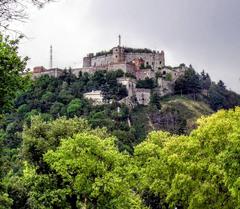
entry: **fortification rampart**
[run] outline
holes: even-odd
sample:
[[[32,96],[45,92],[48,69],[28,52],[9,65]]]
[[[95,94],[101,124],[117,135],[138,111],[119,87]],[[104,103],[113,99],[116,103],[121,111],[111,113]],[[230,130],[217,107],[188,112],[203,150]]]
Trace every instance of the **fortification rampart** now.
[[[165,58],[164,53],[163,51],[159,52],[151,51],[153,52],[143,52],[139,49],[139,53],[137,49],[133,50],[135,49],[132,50],[136,52],[125,52],[125,48],[123,47],[117,46],[119,47],[114,47],[111,51],[111,53],[109,53],[93,56],[93,54],[88,55],[88,56],[83,58],[83,67],[103,67],[110,68],[107,66],[115,64],[123,63],[127,64],[132,62],[135,59],[142,59],[144,67],[150,67],[155,70],[156,70],[165,66]]]

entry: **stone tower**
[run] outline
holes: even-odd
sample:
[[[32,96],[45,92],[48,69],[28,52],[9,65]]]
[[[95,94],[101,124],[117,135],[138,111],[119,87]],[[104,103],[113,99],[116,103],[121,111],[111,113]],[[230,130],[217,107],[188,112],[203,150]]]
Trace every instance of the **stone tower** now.
[[[92,60],[93,54],[91,53],[86,56],[88,57],[84,57],[83,60],[83,67],[91,67],[92,66],[92,62],[91,64]]]
[[[124,50],[123,46],[122,48],[121,45],[121,37],[119,34],[119,39],[118,46],[113,48],[112,51],[113,49],[112,57],[113,55],[112,60],[113,58],[113,63],[121,63],[125,61]]]

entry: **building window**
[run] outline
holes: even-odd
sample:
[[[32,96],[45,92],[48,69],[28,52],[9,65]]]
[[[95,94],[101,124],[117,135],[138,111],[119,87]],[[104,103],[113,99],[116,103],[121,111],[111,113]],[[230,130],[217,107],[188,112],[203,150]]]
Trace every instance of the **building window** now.
[[[161,65],[162,63],[160,60],[159,64]]]
[[[116,57],[117,58],[118,58],[117,54]]]
[[[166,75],[166,71],[163,71],[163,75]]]

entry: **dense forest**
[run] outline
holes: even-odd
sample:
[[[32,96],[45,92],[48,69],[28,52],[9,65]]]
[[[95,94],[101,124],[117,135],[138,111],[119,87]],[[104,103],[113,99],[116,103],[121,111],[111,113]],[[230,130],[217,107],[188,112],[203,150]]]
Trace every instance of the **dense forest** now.
[[[183,76],[176,81],[174,94],[161,98],[154,91],[155,79],[149,79],[139,82],[139,86],[152,85],[152,91],[150,106],[137,106],[131,109],[118,101],[126,96],[127,92],[125,87],[117,83],[117,78],[125,75],[121,70],[109,72],[99,71],[92,75],[87,73],[81,74],[77,77],[72,74],[70,68],[59,78],[44,76],[32,81],[30,75],[20,76],[25,68],[27,58],[21,58],[18,54],[18,41],[14,41],[1,37],[0,42],[0,92],[1,96],[0,101],[1,112],[0,125],[0,209],[12,208],[16,209],[27,208],[37,209],[80,208],[166,208],[187,208],[191,209],[214,208],[239,208],[240,203],[239,182],[240,107],[240,95],[228,90],[222,80],[216,83],[212,81],[209,75],[203,71],[200,75],[190,66]],[[111,104],[100,105],[96,106],[84,98],[82,94],[92,90],[102,90],[106,101],[113,100]]]

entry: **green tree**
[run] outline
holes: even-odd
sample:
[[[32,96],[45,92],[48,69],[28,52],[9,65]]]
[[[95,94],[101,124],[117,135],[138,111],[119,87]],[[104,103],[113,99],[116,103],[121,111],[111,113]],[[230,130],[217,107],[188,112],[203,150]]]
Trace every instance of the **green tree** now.
[[[40,170],[44,171],[45,165],[43,162],[43,154],[47,152],[50,149],[55,149],[59,144],[61,139],[64,138],[70,137],[74,134],[82,130],[89,130],[89,126],[85,120],[74,118],[67,120],[63,117],[58,119],[54,121],[46,122],[40,116],[36,116],[31,118],[31,127],[25,126],[22,136],[23,137],[22,154],[23,158],[34,165],[38,166]]]
[[[32,122],[30,127],[25,127],[23,134],[23,144],[21,154],[24,159],[23,172],[18,175],[10,174],[4,178],[4,185],[8,193],[0,193],[0,197],[6,197],[5,203],[9,199],[9,204],[13,204],[13,208],[49,209],[52,208],[89,208],[144,208],[139,196],[132,188],[131,175],[129,175],[131,168],[131,159],[129,155],[119,152],[115,143],[116,139],[108,134],[105,129],[90,129],[86,121],[76,118],[72,119],[60,118],[54,121],[45,122],[39,117],[32,117]]]
[[[205,73],[204,69],[203,71],[202,71],[200,76],[202,77],[200,77],[201,87],[202,89],[209,90],[210,87],[212,82],[210,77],[208,73]]]
[[[0,183],[0,209],[9,209],[13,208],[11,207],[13,203],[13,201],[6,192],[3,192],[3,186],[1,185],[1,181]]]
[[[50,113],[55,117],[62,115],[62,112],[61,111],[64,106],[64,104],[59,102],[54,102],[50,109]]]
[[[209,89],[208,96],[208,100],[210,105],[212,109],[216,110],[223,109],[227,109],[235,107],[240,105],[240,95],[239,95],[236,93],[227,89],[222,81],[220,81],[216,84],[213,82],[210,87]]]
[[[4,112],[6,109],[10,107],[12,102],[18,91],[19,90],[24,89],[25,85],[25,80],[29,77],[22,77],[21,75],[23,74],[26,64],[27,58],[21,58],[18,54],[18,47],[19,39],[14,40],[10,40],[8,37],[4,37],[0,34],[0,96],[0,114]]]
[[[185,71],[184,75],[181,76],[176,80],[174,89],[176,94],[195,94],[200,92],[201,90],[201,88],[200,77],[192,67],[190,67]]]
[[[172,81],[172,74],[171,73],[167,73],[165,77],[165,80],[170,81]]]
[[[119,153],[112,137],[99,137],[103,134],[100,134],[82,133],[76,135],[70,139],[62,141],[61,146],[55,151],[50,151],[44,155],[44,159],[56,173],[62,177],[62,179],[70,190],[71,195],[75,195],[75,201],[76,208],[141,208],[141,199],[132,191],[130,183],[127,181],[128,175],[129,156]]]
[[[82,101],[79,99],[74,99],[68,104],[67,108],[67,112],[70,117],[73,117],[75,115],[79,115],[77,116],[81,115],[82,110],[83,106]]]
[[[160,98],[159,94],[155,92],[151,94],[150,101],[150,105],[157,107],[158,111],[159,110],[161,109]]]
[[[29,112],[29,106],[26,104],[22,104],[24,105],[19,106],[17,110],[19,112],[17,113],[23,114],[27,114],[25,113]]]
[[[69,90],[63,89],[59,92],[59,96],[58,99],[59,97],[59,102],[63,103],[64,104],[68,104],[74,97]]]
[[[42,95],[41,100],[47,102],[53,102],[55,99],[54,94],[51,92],[47,91],[46,93]]]
[[[137,174],[138,188],[140,192],[147,191],[159,197],[159,205],[164,208],[173,207],[182,208],[195,209],[208,208],[212,209],[217,208],[239,208],[240,201],[239,197],[239,171],[240,163],[237,157],[239,153],[240,114],[239,107],[234,110],[224,111],[220,111],[212,116],[203,118],[198,121],[198,128],[192,132],[189,136],[176,136],[161,132],[154,132],[149,135],[147,140],[135,148],[135,160],[138,170]]]
[[[136,87],[138,88],[142,88],[153,89],[155,86],[154,80],[149,78],[144,79],[146,80],[141,80],[137,81]]]

